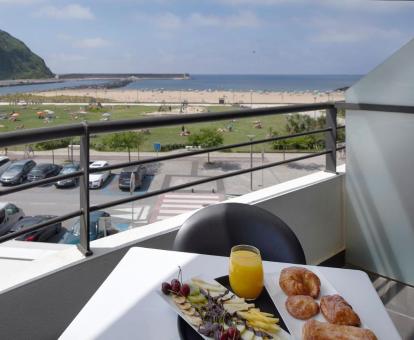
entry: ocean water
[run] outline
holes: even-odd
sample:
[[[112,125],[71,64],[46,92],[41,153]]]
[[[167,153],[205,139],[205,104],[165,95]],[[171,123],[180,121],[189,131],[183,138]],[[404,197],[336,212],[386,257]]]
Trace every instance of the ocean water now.
[[[0,87],[0,95],[5,94],[21,93],[28,92],[41,91],[56,90],[61,89],[67,87],[73,87],[82,86],[97,85],[102,84],[108,82],[108,80],[71,80],[58,83],[38,84],[28,85],[10,86],[4,87]]]
[[[187,80],[143,80],[134,82],[127,85],[126,88],[131,89],[145,89],[150,90],[154,89],[175,90],[212,90],[259,91],[330,91],[352,85],[362,77],[361,75],[191,75],[191,78]]]
[[[190,79],[183,80],[165,79],[148,79],[135,81],[120,89],[159,90],[223,90],[246,91],[331,91],[352,85],[362,77],[361,75],[191,75]],[[20,93],[24,92],[35,91],[55,90],[67,87],[83,86],[101,84],[107,82],[107,80],[82,80],[74,81],[70,80],[62,83],[29,85],[7,87],[0,87],[0,94]]]

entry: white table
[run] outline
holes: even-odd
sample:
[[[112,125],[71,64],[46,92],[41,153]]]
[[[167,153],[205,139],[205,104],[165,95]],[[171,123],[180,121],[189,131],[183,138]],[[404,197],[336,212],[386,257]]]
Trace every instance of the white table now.
[[[60,339],[80,340],[85,339],[152,339],[156,340],[173,339],[179,339],[177,328],[177,315],[154,291],[160,289],[160,283],[176,274],[178,264],[182,267],[184,280],[200,274],[213,277],[217,277],[228,274],[228,258],[143,248],[131,248],[93,296],[80,312],[61,336]],[[366,319],[371,317],[370,324],[375,324],[372,330],[382,339],[392,340],[400,338],[384,307],[366,274],[360,271],[321,267],[317,268],[358,312],[365,310],[367,305],[377,312],[362,316]],[[268,273],[272,273],[272,262],[264,262],[264,270]]]

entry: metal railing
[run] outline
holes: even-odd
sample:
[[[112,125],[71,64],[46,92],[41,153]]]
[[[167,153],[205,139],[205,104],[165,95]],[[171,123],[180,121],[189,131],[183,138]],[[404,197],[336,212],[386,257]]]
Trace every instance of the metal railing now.
[[[297,105],[255,109],[245,109],[222,112],[155,117],[141,119],[83,123],[46,128],[31,129],[0,134],[0,147],[32,143],[41,141],[80,136],[80,166],[81,170],[70,174],[57,176],[0,190],[0,196],[55,182],[61,180],[79,177],[80,197],[80,209],[38,224],[26,229],[0,236],[0,243],[59,222],[80,216],[80,242],[77,247],[87,256],[91,255],[89,235],[89,216],[90,212],[122,204],[205,183],[302,160],[325,155],[326,159],[325,171],[336,173],[336,151],[345,148],[336,146],[337,130],[345,127],[343,126],[337,127],[337,109],[334,103],[320,103],[316,104]],[[317,110],[326,110],[326,128],[288,135],[280,136],[199,150],[156,157],[111,165],[97,169],[89,168],[90,149],[89,144],[91,134],[115,132],[136,129],[154,128],[195,123],[201,123],[222,120],[314,111]],[[198,180],[187,183],[124,198],[97,205],[90,206],[89,191],[89,174],[106,170],[111,170],[133,165],[139,165],[197,155],[228,149],[283,140],[303,136],[311,135],[325,132],[325,150],[281,161],[266,164]]]

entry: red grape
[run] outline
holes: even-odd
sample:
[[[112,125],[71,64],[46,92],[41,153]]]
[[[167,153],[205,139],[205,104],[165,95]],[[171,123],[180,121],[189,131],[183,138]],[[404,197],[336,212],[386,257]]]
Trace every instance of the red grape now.
[[[162,283],[162,287],[161,289],[164,294],[169,295],[171,290],[171,286],[168,282],[164,282]]]
[[[180,290],[181,286],[180,282],[176,279],[173,279],[171,282],[171,289],[174,293],[178,294]]]
[[[180,293],[181,295],[185,297],[187,297],[190,293],[190,288],[188,284],[184,284],[181,286]]]

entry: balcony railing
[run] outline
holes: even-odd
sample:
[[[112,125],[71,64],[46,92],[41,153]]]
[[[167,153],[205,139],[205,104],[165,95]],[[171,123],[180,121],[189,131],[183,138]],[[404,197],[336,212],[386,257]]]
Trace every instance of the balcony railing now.
[[[0,147],[31,143],[68,137],[80,137],[80,164],[81,170],[65,175],[61,175],[1,190],[0,196],[6,195],[61,180],[79,177],[80,197],[80,209],[38,224],[26,229],[1,236],[0,243],[13,239],[29,232],[35,231],[56,223],[80,216],[80,242],[77,247],[87,256],[92,254],[90,247],[89,230],[89,216],[90,212],[178,190],[213,181],[273,167],[310,158],[325,155],[325,171],[336,173],[336,151],[346,147],[337,147],[337,130],[345,127],[337,125],[337,105],[333,103],[298,105],[268,108],[236,110],[214,113],[169,116],[131,120],[123,120],[107,122],[85,122],[77,124],[47,128],[31,129],[0,134]],[[108,133],[136,129],[154,128],[195,123],[199,123],[240,118],[275,115],[313,111],[326,109],[326,127],[322,129],[234,144],[199,150],[156,157],[135,161],[120,163],[96,169],[89,168],[90,149],[89,144],[91,134]],[[325,150],[280,161],[253,167],[173,186],[166,188],[107,202],[102,204],[90,206],[88,174],[121,168],[132,165],[138,165],[175,159],[228,149],[283,140],[321,133],[325,133]]]

